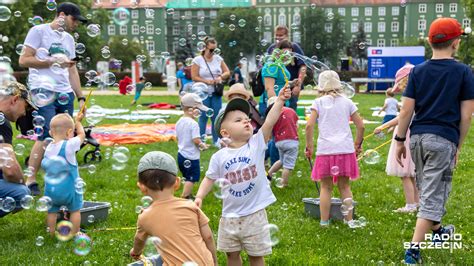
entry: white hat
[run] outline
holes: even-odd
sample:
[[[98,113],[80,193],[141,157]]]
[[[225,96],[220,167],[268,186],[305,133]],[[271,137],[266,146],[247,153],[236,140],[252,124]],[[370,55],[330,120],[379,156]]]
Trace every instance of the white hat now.
[[[196,94],[194,93],[186,93],[185,95],[181,97],[181,105],[184,107],[190,107],[197,108],[203,111],[207,111],[209,108],[203,105],[202,99]]]
[[[322,72],[319,76],[318,83],[319,90],[323,91],[327,91],[336,90],[342,88],[342,87],[339,76],[338,76],[337,72],[336,72],[332,70],[327,70]]]

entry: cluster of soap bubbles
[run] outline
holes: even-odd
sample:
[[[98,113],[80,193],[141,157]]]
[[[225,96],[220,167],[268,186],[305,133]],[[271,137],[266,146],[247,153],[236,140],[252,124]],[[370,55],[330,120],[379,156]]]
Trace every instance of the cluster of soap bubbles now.
[[[35,200],[32,196],[28,195],[26,195],[21,199],[19,203],[17,203],[15,199],[11,197],[8,196],[4,198],[0,198],[0,210],[4,211],[5,212],[11,212],[15,210],[17,208],[29,209],[33,209],[35,206]],[[44,196],[37,200],[36,205],[36,210],[42,212],[44,212],[50,209],[52,205],[52,199],[46,196]]]
[[[104,110],[101,106],[97,105],[93,105],[86,109],[86,121],[91,125],[96,125],[100,122],[105,118],[105,114]]]
[[[112,156],[112,170],[120,171],[121,170],[125,169],[127,165],[127,163],[130,157],[130,152],[128,148],[124,146],[117,146],[113,149]]]

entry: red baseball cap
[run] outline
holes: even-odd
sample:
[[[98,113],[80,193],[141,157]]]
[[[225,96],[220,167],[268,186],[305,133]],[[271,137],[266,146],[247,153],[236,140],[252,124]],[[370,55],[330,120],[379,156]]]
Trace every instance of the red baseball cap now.
[[[460,36],[464,34],[460,23],[456,19],[452,18],[447,18],[443,17],[437,19],[432,22],[430,27],[428,36],[431,43],[440,43],[445,42]]]

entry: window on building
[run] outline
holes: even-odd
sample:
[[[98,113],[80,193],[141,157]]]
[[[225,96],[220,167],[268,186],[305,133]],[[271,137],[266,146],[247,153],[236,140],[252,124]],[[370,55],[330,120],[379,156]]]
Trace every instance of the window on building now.
[[[427,5],[425,4],[419,4],[419,13],[426,13],[427,9]]]
[[[116,29],[114,24],[110,24],[112,25],[108,25],[108,35],[111,36],[116,34]]]
[[[180,30],[179,26],[173,26],[172,29],[172,35],[177,36],[180,34]]]
[[[385,32],[385,22],[378,22],[378,32]]]
[[[367,46],[371,46],[372,44],[372,39],[366,39],[366,42]]]
[[[278,25],[286,25],[286,15],[282,13],[282,15],[281,13],[278,17]]]
[[[293,19],[294,24],[296,25],[300,25],[301,23],[301,17],[299,13],[295,13],[297,14],[294,14]]]
[[[399,44],[399,39],[391,39],[390,44],[392,47],[398,46]]]
[[[450,3],[449,7],[449,11],[452,13],[456,13],[457,11],[457,3]]]
[[[155,34],[154,33],[154,26],[153,24],[150,24],[146,25],[146,34],[151,35]]]
[[[470,27],[471,23],[471,20],[468,18],[464,18],[462,21],[462,26],[463,28]]]
[[[418,29],[419,31],[423,31],[426,30],[426,20],[424,19],[419,19],[418,22]]]
[[[391,31],[394,32],[398,32],[399,30],[399,22],[397,21],[393,21],[391,24]]]
[[[207,33],[209,33],[205,31],[205,26],[203,25],[198,25],[197,28],[197,32],[199,32],[203,31]]]
[[[364,25],[364,32],[369,33],[373,32],[372,31],[372,22],[365,22]]]
[[[211,10],[209,15],[211,16],[209,17],[213,19],[217,17],[217,11],[215,10]]]
[[[359,23],[357,22],[352,22],[351,25],[351,32],[353,33],[358,31],[358,27]]]
[[[139,10],[132,10],[131,14],[131,18],[134,19],[138,19],[139,17]],[[120,13],[124,13],[126,12],[122,12]]]
[[[331,26],[333,26],[332,23],[325,23],[325,31],[329,33],[332,32],[333,27]]]
[[[393,6],[392,9],[392,16],[398,16],[400,13],[400,8],[397,6]]]
[[[352,7],[351,10],[351,14],[354,18],[355,17],[359,16],[359,8],[357,7]]]
[[[297,31],[296,31],[294,32],[293,33],[293,42],[300,43],[301,41],[301,33]]]
[[[192,11],[188,10],[186,11],[185,11],[184,15],[186,18],[187,19],[191,19],[192,17]]]
[[[272,21],[271,16],[270,14],[265,14],[264,19],[264,26],[271,26],[272,24],[271,19]]]
[[[177,10],[175,10],[172,16],[173,19],[176,20],[180,18],[180,12]]]
[[[372,16],[372,7],[365,7],[364,12],[365,16]]]
[[[204,10],[200,10],[197,12],[197,16],[200,20],[201,17],[205,17],[205,13]]]
[[[268,32],[264,32],[263,39],[267,40],[269,42],[273,41],[272,40],[272,33],[267,31]]]
[[[379,7],[378,10],[378,15],[381,16],[385,16],[386,14],[386,8],[384,7]]]
[[[345,16],[345,12],[346,14],[345,9],[346,8],[338,8],[338,12],[341,16]]]
[[[436,14],[437,13],[442,13],[444,8],[444,5],[441,3],[437,3],[435,7]]]
[[[127,32],[127,25],[121,25],[120,28],[119,33],[120,31],[120,35],[125,35],[129,34]]]
[[[380,47],[384,47],[385,45],[385,39],[378,39],[377,42],[377,46]]]
[[[146,43],[146,49],[149,51],[155,51],[155,41],[151,40],[147,40]]]
[[[135,24],[131,26],[132,35],[139,35],[139,25]]]

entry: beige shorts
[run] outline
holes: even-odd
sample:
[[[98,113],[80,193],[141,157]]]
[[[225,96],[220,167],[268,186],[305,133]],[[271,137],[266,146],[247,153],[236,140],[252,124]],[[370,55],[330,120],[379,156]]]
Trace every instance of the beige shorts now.
[[[244,217],[231,218],[221,217],[219,224],[218,232],[217,249],[224,252],[233,252],[245,250],[249,256],[258,257],[268,255],[272,253],[272,250],[269,230],[264,230],[264,228],[268,223],[267,215],[265,209],[261,210]]]

